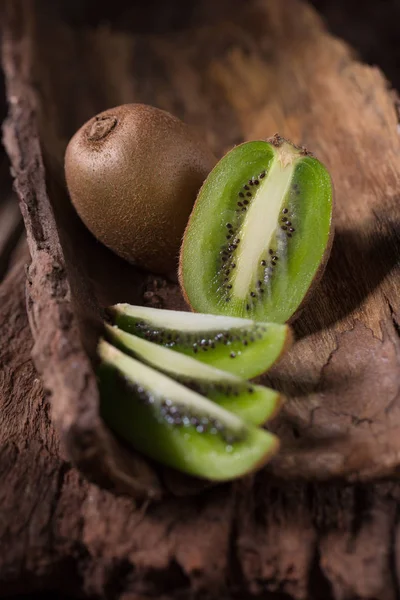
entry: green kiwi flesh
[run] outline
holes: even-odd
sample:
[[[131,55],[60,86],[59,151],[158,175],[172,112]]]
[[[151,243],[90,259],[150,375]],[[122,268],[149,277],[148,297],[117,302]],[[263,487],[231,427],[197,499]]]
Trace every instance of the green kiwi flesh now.
[[[235,415],[146,365],[126,355],[102,339],[98,349],[101,362],[98,372],[102,416],[111,429],[139,451],[161,463],[195,476],[215,481],[230,480],[260,468],[277,451],[279,444],[278,439],[270,433],[247,424]]]
[[[274,390],[258,385],[253,384],[230,373],[225,372],[203,363],[192,358],[123,331],[116,327],[106,326],[106,337],[115,346],[137,359],[158,370],[230,411],[249,423],[256,425],[262,425],[275,416],[282,405],[282,400],[280,394]]]
[[[247,319],[159,309],[125,304],[117,304],[108,310],[113,322],[121,329],[145,339],[190,356],[202,362],[249,380],[263,373],[277,360],[291,343],[292,339],[291,330],[287,325],[257,322]]]
[[[253,318],[261,321],[287,322],[302,304],[311,287],[321,275],[329,255],[333,234],[332,220],[333,190],[330,175],[324,166],[304,149],[295,146],[277,135],[267,141],[254,141],[237,146],[219,161],[207,178],[199,193],[185,232],[180,255],[180,283],[187,300],[193,310],[200,312]]]

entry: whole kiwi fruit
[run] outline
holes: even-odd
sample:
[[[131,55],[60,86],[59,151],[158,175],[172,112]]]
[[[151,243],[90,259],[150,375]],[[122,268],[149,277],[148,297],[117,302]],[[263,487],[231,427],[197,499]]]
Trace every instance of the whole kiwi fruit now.
[[[82,220],[95,237],[120,256],[130,262],[156,273],[171,275],[176,271],[179,249],[183,233],[198,191],[207,175],[217,162],[214,155],[192,129],[177,118],[160,109],[142,104],[126,104],[102,112],[85,123],[70,140],[65,155],[65,172],[67,185],[72,202]]]

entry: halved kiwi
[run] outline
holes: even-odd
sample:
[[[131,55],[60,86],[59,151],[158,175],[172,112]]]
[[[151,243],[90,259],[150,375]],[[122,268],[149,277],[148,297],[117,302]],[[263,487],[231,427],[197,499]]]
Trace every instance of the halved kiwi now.
[[[241,317],[246,316],[262,321],[287,322],[297,311],[311,287],[322,273],[330,252],[333,233],[332,221],[333,189],[330,176],[326,168],[307,151],[276,135],[268,141],[254,141],[237,146],[220,161],[206,179],[200,191],[185,231],[180,257],[180,282],[188,303],[195,311]]]
[[[114,323],[123,330],[190,356],[219,369],[231,372],[245,379],[250,379],[264,372],[275,362],[292,342],[291,329],[286,325],[256,322],[252,320],[186,312],[165,310],[125,304],[117,304],[108,310]]]
[[[247,424],[235,415],[146,365],[126,355],[103,340],[98,349],[101,362],[98,373],[101,399],[101,414],[110,427],[134,447],[148,456],[164,464],[189,474],[215,481],[231,480],[259,468],[278,450],[279,440],[270,433]]]
[[[158,345],[123,331],[115,326],[113,327],[106,325],[106,338],[117,347],[139,360],[160,371],[230,411],[253,425],[262,425],[275,416],[282,405],[282,400],[280,395],[277,391],[258,385],[253,384],[234,375],[220,370],[170,349]]]

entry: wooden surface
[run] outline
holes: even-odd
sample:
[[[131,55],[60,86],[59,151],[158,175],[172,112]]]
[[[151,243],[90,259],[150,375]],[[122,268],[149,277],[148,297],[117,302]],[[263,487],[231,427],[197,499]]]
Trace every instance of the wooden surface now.
[[[170,498],[160,503],[145,504],[138,508],[130,498],[119,497],[88,482],[60,454],[59,440],[51,423],[50,405],[30,358],[33,342],[25,310],[25,255],[18,262],[0,287],[0,329],[9,342],[0,344],[0,430],[2,434],[0,449],[0,592],[0,598],[19,594],[52,592],[57,599],[68,593],[75,598],[95,598],[118,600],[186,600],[190,598],[231,599],[295,600],[371,599],[394,600],[398,597],[400,566],[400,531],[399,526],[400,484],[391,483],[346,485],[335,483],[318,484],[286,482],[260,474],[254,479],[223,488],[210,490],[191,498]]]
[[[193,11],[155,11],[151,23],[135,8],[117,21],[90,28],[87,21],[61,20],[56,8],[39,12],[40,2],[14,0],[6,3],[3,59],[12,111],[4,135],[15,172],[32,258],[28,281],[28,304],[35,363],[51,395],[52,417],[63,440],[63,459],[29,357],[31,343],[23,308],[23,276],[20,266],[3,285],[1,311],[4,339],[14,339],[12,346],[2,345],[4,373],[0,399],[8,408],[2,414],[0,468],[9,482],[0,503],[6,509],[0,536],[11,550],[0,559],[0,578],[12,592],[35,586],[83,592],[97,597],[137,600],[148,597],[186,598],[190,592],[217,598],[229,593],[258,595],[270,600],[352,598],[391,600],[399,596],[398,513],[399,486],[395,483],[360,483],[372,477],[396,475],[399,463],[400,339],[399,289],[400,221],[400,142],[394,97],[379,71],[356,62],[346,45],[328,35],[315,13],[300,1],[197,2]],[[269,379],[289,396],[285,409],[273,426],[283,440],[283,450],[270,467],[251,479],[179,499],[170,492],[190,492],[188,481],[178,481],[120,447],[103,426],[96,412],[97,392],[90,361],[98,327],[99,306],[114,300],[140,299],[166,307],[184,307],[176,286],[151,278],[147,279],[110,255],[90,237],[71,210],[62,180],[62,155],[70,134],[87,118],[106,107],[128,101],[148,102],[166,108],[200,130],[218,156],[242,140],[268,137],[276,131],[311,150],[330,168],[336,188],[337,232],[331,258],[322,283],[295,326],[298,343]],[[65,458],[71,458],[95,481],[135,494],[165,492],[163,502],[141,506],[87,483]]]

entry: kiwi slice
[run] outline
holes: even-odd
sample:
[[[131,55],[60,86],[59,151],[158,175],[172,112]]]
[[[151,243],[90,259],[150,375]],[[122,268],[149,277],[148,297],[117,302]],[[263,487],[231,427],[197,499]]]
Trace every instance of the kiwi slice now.
[[[279,440],[270,433],[245,423],[242,419],[148,366],[128,356],[103,340],[99,345],[101,364],[98,371],[101,400],[101,412],[104,419],[114,431],[142,453],[164,464],[189,474],[215,481],[231,480],[259,468],[278,450]]]
[[[123,351],[153,367],[237,415],[246,421],[255,425],[262,425],[275,416],[281,407],[282,401],[280,394],[273,390],[259,385],[255,385],[232,374],[220,370],[170,349],[158,345],[123,331],[116,327],[106,325],[106,333],[108,340]]]
[[[233,373],[245,379],[250,379],[266,371],[281,355],[292,342],[291,329],[286,325],[256,322],[246,319],[150,308],[125,304],[117,304],[109,309],[112,320],[119,328],[153,342],[173,349],[222,370]]]
[[[200,191],[185,231],[180,257],[180,282],[188,303],[197,312],[232,315],[237,317],[248,316],[257,320],[281,323],[288,321],[300,307],[311,288],[321,276],[330,251],[333,234],[332,220],[333,190],[331,179],[327,169],[307,151],[276,135],[268,141],[254,141],[237,146],[220,161],[206,179]]]

